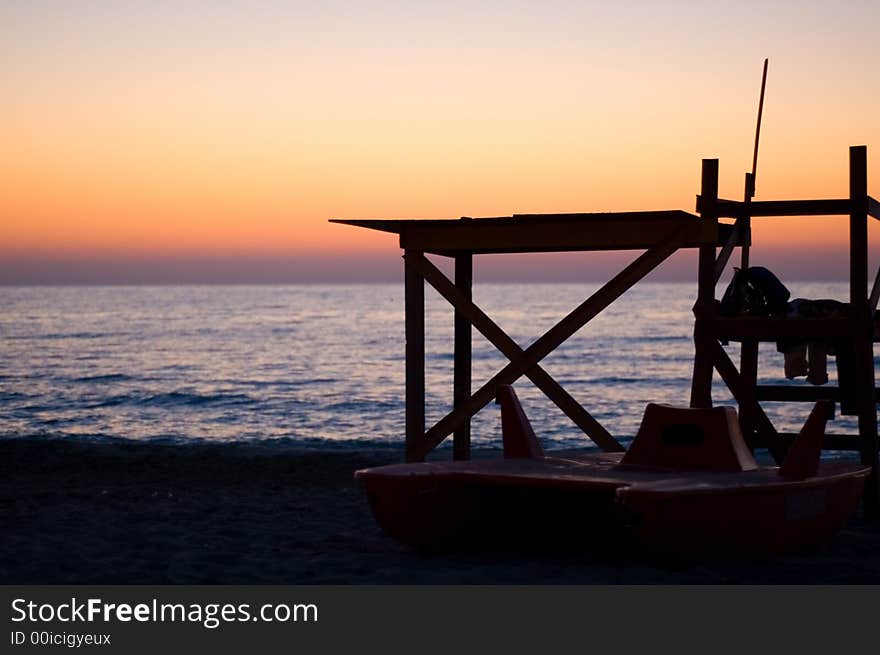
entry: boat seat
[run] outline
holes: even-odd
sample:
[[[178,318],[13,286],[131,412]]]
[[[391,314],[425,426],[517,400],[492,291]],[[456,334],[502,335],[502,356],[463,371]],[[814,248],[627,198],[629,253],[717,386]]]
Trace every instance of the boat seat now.
[[[732,407],[721,406],[712,408],[684,408],[648,403],[640,427],[635,438],[621,461],[621,466],[686,471],[736,472],[754,470],[758,466],[743,437],[736,412]]]
[[[649,403],[635,438],[617,467],[679,472],[742,472],[755,470],[759,468],[742,434],[736,411],[732,407],[688,408]],[[818,468],[827,419],[833,407],[830,401],[819,401],[815,405],[801,431],[792,444],[778,472],[785,480],[801,480],[814,476]],[[501,407],[504,459],[542,459],[544,452],[511,385],[499,385],[496,401]]]

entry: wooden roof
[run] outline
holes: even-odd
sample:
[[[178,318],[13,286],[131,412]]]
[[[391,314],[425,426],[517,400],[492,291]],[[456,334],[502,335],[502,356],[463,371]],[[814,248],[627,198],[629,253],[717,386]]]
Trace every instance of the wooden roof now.
[[[444,255],[469,252],[474,254],[645,249],[664,241],[675,229],[684,228],[686,232],[684,247],[724,243],[730,226],[718,226],[693,214],[678,210],[657,211],[600,213],[522,214],[505,217],[445,219],[335,219],[331,222],[398,234],[402,248]]]

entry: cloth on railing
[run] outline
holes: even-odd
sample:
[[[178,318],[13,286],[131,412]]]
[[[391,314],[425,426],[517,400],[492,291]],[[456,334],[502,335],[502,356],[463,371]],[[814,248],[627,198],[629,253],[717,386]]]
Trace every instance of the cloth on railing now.
[[[787,379],[804,376],[811,384],[820,385],[828,383],[827,366],[827,355],[838,355],[837,343],[833,340],[818,340],[782,339],[777,342],[777,350],[784,354],[785,360],[784,372]],[[835,300],[827,299],[813,300],[798,298],[789,302],[785,314],[785,318],[796,319],[817,319],[842,317],[846,315],[846,304]]]

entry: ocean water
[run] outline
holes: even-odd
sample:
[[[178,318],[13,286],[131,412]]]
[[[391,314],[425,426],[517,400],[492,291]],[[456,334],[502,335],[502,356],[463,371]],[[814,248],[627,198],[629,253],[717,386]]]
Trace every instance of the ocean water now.
[[[404,325],[402,284],[329,286],[0,287],[0,437],[150,440],[174,443],[201,441],[251,441],[319,447],[402,446],[404,429]],[[634,288],[544,361],[543,366],[616,436],[629,437],[636,432],[646,402],[687,404],[693,355],[691,310],[696,290],[692,283],[644,283]],[[599,286],[591,284],[476,284],[475,301],[524,348]],[[427,413],[429,425],[452,409],[452,310],[429,287],[427,296]],[[592,443],[524,377],[515,387],[538,433],[548,447],[584,447]],[[473,373],[475,390],[507,361],[475,331]],[[497,406],[489,405],[473,419],[473,443],[484,446],[500,445],[500,421]],[[797,431],[810,408],[804,404],[766,404],[779,430]],[[772,344],[762,344],[759,369],[763,381],[788,384],[782,374],[782,357]],[[845,284],[789,283],[793,297],[846,298]],[[830,424],[829,432],[855,432],[855,423],[846,416]],[[723,385],[717,384],[713,395],[717,403],[732,402]],[[829,359],[829,373],[834,381],[834,358]],[[728,350],[737,362],[734,344]]]

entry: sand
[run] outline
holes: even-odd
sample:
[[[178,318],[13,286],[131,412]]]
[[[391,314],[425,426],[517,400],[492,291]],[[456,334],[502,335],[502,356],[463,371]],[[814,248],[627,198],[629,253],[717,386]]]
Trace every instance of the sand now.
[[[880,525],[857,518],[830,542],[794,555],[761,560],[680,561],[648,554],[637,548],[616,550],[506,551],[423,553],[404,548],[383,534],[372,519],[366,500],[351,476],[356,469],[400,460],[399,449],[334,450],[329,452],[292,448],[283,449],[246,445],[206,445],[184,446],[12,439],[0,441],[0,584],[248,584],[516,584],[880,583]]]

